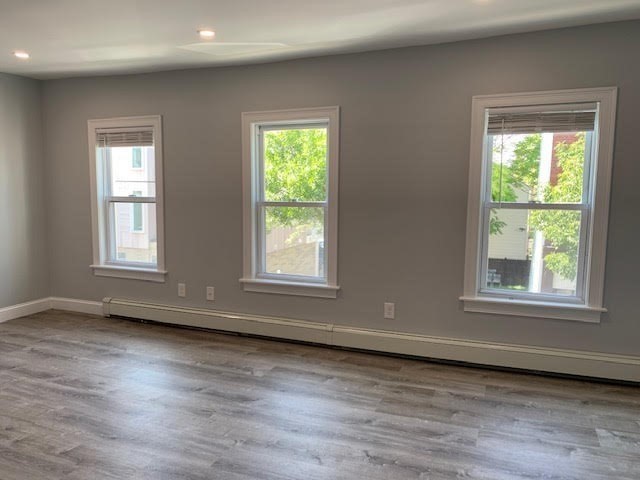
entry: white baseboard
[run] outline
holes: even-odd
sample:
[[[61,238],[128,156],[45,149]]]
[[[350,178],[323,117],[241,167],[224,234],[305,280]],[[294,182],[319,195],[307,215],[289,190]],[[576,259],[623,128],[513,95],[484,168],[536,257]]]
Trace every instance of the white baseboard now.
[[[190,326],[294,340],[299,340],[329,345],[416,356],[428,358],[458,361],[484,365],[515,368],[592,377],[640,382],[640,357],[634,356],[570,350],[521,345],[484,342],[397,332],[349,327],[331,324],[290,319],[147,303],[118,299],[104,298],[104,314],[143,319],[172,324]]]
[[[411,334],[353,328],[336,326],[333,331],[333,344],[378,351],[465,362],[477,364],[592,377],[640,382],[640,357],[634,356],[521,345],[484,342]]]
[[[4,322],[25,316],[30,315],[50,309],[50,303],[48,298],[43,298],[35,300],[2,308],[0,308],[0,323]]]
[[[0,308],[0,323],[52,309],[56,309],[81,313],[99,315],[103,315],[103,302],[98,302],[57,297],[47,297],[7,307]]]
[[[49,297],[50,304],[49,309],[54,309],[96,315],[103,315],[103,303],[101,302],[83,300],[57,297]]]
[[[260,316],[193,308],[146,303],[119,299],[104,298],[104,312],[105,316],[114,315],[139,319],[150,320],[164,323],[250,334],[278,338],[311,342],[323,344],[330,344],[330,333],[332,325],[284,318]]]

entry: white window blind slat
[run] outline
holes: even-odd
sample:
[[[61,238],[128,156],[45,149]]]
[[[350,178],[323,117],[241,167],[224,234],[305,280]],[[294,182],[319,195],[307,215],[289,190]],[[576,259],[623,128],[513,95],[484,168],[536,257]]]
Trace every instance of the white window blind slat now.
[[[97,145],[103,147],[130,147],[153,146],[153,132],[150,130],[142,130],[132,131],[125,130],[121,131],[115,131],[109,132],[105,131],[97,132],[96,137]]]
[[[487,128],[487,134],[493,135],[506,134],[521,134],[545,132],[570,132],[593,131],[595,127],[596,111],[576,111],[574,112],[542,112],[520,113],[489,113]]]

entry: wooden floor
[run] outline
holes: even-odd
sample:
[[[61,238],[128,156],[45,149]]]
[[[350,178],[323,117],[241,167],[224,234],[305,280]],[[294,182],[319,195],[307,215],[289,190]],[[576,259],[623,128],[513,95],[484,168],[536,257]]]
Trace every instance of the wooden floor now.
[[[640,388],[610,385],[461,367],[166,327],[59,312],[48,312],[0,324],[0,480],[77,479],[222,479],[226,480],[407,479],[640,479]]]

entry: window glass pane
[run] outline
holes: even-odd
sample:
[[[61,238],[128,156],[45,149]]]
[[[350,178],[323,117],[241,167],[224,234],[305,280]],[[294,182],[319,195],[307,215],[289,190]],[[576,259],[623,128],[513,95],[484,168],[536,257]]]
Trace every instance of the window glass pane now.
[[[110,213],[114,230],[111,237],[116,242],[112,249],[113,261],[157,264],[157,258],[156,206],[152,203],[112,203]]]
[[[137,232],[142,232],[144,227],[143,226],[143,205],[139,203],[135,203],[137,204],[133,204],[133,218],[132,225],[133,223],[132,231]]]
[[[155,197],[155,171],[154,146],[147,146],[145,147],[109,147],[108,156],[110,171],[110,191],[112,196],[138,196]],[[137,163],[136,156],[136,150],[140,156],[140,163]],[[141,192],[138,195],[134,192]]]
[[[272,274],[295,275],[318,277],[325,278],[324,217],[324,209],[315,207],[264,207],[264,220],[265,230],[263,236],[263,240],[265,260],[265,272]]]
[[[327,128],[297,128],[293,129],[271,130],[263,130],[264,194],[266,201],[325,201],[327,189]]]
[[[143,168],[142,167],[142,148],[140,147],[133,147],[132,152],[132,168],[137,169]]]
[[[491,210],[488,244],[488,268],[487,277],[483,282],[486,289],[499,289],[523,292],[575,296],[576,292],[581,220],[581,212],[562,210],[527,210],[502,208]]]
[[[491,201],[499,202],[582,203],[586,152],[590,149],[585,147],[590,142],[591,132],[554,132],[549,133],[509,134],[491,136]]]

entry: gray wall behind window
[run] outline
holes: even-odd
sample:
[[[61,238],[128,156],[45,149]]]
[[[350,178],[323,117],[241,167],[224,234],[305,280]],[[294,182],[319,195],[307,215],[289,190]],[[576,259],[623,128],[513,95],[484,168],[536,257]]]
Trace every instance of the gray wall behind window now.
[[[44,166],[42,152],[41,86],[39,82],[21,77],[0,73],[0,308],[44,297],[49,293],[46,234],[47,232],[44,199]]]
[[[292,61],[282,63],[137,75],[47,81],[44,86],[49,214],[53,295],[95,300],[110,296],[321,321],[339,324],[461,338],[635,354],[639,353],[640,317],[636,299],[640,288],[639,223],[640,193],[640,132],[636,117],[640,107],[640,66],[636,51],[640,43],[640,22],[627,22],[439,45]],[[463,313],[458,297],[462,294],[468,171],[471,99],[472,95],[615,85],[620,88],[606,282],[606,305],[609,310],[601,325]],[[241,112],[245,111],[341,105],[341,144],[339,238],[339,299],[331,300],[243,292],[238,280],[242,273]],[[94,117],[163,114],[165,174],[167,284],[158,284],[94,277],[91,273],[91,226],[86,121]],[[383,301],[396,302],[396,321],[383,320]],[[216,286],[216,303],[205,303],[205,285]],[[178,280],[187,282],[188,298],[180,299],[176,294]]]

